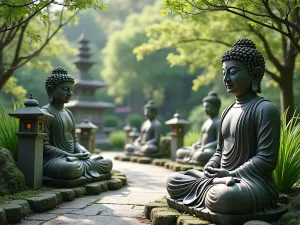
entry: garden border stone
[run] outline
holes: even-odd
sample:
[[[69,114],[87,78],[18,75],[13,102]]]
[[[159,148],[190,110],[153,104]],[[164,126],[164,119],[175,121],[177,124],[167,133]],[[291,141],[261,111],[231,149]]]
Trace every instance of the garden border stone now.
[[[70,188],[72,189],[56,189],[42,193],[34,197],[29,197],[24,199],[16,200],[11,200],[6,204],[0,205],[0,225],[6,224],[6,222],[11,223],[19,222],[23,218],[29,214],[33,212],[38,213],[46,211],[54,208],[58,205],[65,201],[72,201],[74,198],[84,196],[82,195],[88,194],[97,193],[90,190],[96,187],[101,191],[96,194],[98,194],[101,192],[109,190],[116,190],[124,186],[127,182],[126,175],[118,171],[114,171],[112,176],[119,177],[108,180],[95,182],[87,184],[85,186]],[[93,188],[89,187],[92,186]]]

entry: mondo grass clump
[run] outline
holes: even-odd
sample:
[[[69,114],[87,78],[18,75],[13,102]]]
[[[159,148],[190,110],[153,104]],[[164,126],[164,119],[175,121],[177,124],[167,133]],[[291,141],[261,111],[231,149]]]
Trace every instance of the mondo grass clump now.
[[[111,142],[113,147],[116,148],[124,148],[125,143],[126,141],[126,137],[124,131],[120,131],[122,130],[118,131],[115,131],[111,133],[110,132],[109,138]]]
[[[200,132],[195,132],[190,130],[190,131],[187,132],[184,137],[184,145],[187,146],[193,146],[191,145],[198,141],[200,140],[200,136],[201,136]]]
[[[287,116],[287,110],[283,115],[281,119],[280,144],[280,148],[278,158],[278,163],[276,168],[273,172],[273,177],[278,188],[279,192],[286,192],[290,190],[293,186],[300,178],[300,114],[294,115],[290,121],[287,121],[286,114]]]
[[[13,109],[9,109],[1,108],[0,111],[0,119],[1,117],[0,124],[0,147],[4,148],[10,151],[15,161],[17,161],[18,153],[18,138],[16,134],[17,131],[18,133],[19,125],[19,119],[9,116],[8,113],[19,108],[23,107],[23,103],[19,102],[13,102]]]

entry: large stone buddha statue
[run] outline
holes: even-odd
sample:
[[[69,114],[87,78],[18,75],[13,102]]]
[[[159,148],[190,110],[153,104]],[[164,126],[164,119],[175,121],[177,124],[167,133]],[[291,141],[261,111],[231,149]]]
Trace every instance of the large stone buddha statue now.
[[[91,157],[89,151],[79,144],[75,136],[75,125],[73,115],[68,109],[64,108],[64,104],[68,102],[72,95],[74,84],[74,80],[65,69],[60,67],[54,69],[51,75],[47,77],[45,84],[50,103],[41,108],[55,117],[52,120],[46,121],[44,129],[48,136],[44,139],[43,150],[43,171],[44,181],[50,181],[50,184],[54,184],[60,186],[73,186],[92,181],[109,178],[112,167],[112,161],[99,156],[95,156]]]
[[[232,224],[239,225],[248,220],[261,220],[270,221],[278,219],[287,209],[277,203],[279,195],[276,186],[272,177],[272,173],[277,164],[280,138],[280,116],[276,107],[270,102],[257,95],[261,90],[260,84],[264,74],[265,66],[264,58],[250,39],[240,39],[234,44],[232,49],[228,51],[222,56],[223,70],[223,80],[226,91],[235,97],[235,103],[226,108],[221,117],[221,122],[216,152],[204,167],[204,172],[193,170],[171,174],[167,182],[167,190],[170,196],[167,200],[170,207],[186,213],[192,214],[222,225]]]
[[[218,134],[220,124],[219,109],[220,111],[221,102],[216,93],[210,92],[203,100],[203,106],[207,115],[209,116],[209,119],[205,121],[201,129],[201,139],[195,143],[191,146],[186,146],[181,148],[176,151],[176,161],[186,164],[192,164],[202,166],[204,166],[213,155],[216,151]]]
[[[144,114],[146,118],[145,122],[142,125],[140,130],[140,134],[137,139],[133,143],[129,143],[125,145],[125,150],[127,155],[148,156],[152,156],[152,157],[161,155],[159,151],[159,145],[161,133],[161,123],[157,120],[156,119],[158,108],[155,103],[151,99],[144,107]]]

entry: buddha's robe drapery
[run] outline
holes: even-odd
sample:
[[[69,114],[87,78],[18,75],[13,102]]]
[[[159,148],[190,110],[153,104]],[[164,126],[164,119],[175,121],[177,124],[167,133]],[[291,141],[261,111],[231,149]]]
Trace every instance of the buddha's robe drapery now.
[[[234,139],[233,146],[229,149],[224,149],[224,142],[222,126],[227,114],[232,108],[234,104],[227,108],[223,113],[221,119],[221,125],[219,135],[218,145],[215,155],[209,160],[216,162],[219,168],[223,168],[230,171],[236,171],[236,176],[241,182],[233,184],[237,186],[236,191],[241,192],[241,196],[246,195],[251,196],[248,200],[247,204],[251,204],[251,213],[261,214],[271,212],[276,208],[278,197],[278,192],[275,184],[272,178],[272,171],[276,168],[279,148],[280,128],[280,118],[279,113],[275,106],[270,102],[258,96],[247,103],[240,114],[235,127]],[[220,196],[220,193],[216,193],[211,191],[214,186],[212,178],[206,178],[203,172],[192,170],[176,173],[170,176],[167,182],[167,190],[174,202],[180,203],[190,207],[205,208],[205,202],[214,201],[218,200],[216,196]]]
[[[112,166],[112,161],[107,159],[68,160],[67,153],[79,153],[83,151],[87,151],[84,147],[79,144],[75,136],[75,122],[72,113],[66,108],[62,109],[66,118],[62,118],[61,113],[49,104],[41,108],[55,117],[52,120],[46,121],[44,125],[44,130],[47,136],[44,140],[43,147],[43,176],[58,179],[63,179],[70,180],[68,179],[89,178],[98,177],[104,174],[110,173]],[[72,135],[72,137],[66,137],[66,133]]]

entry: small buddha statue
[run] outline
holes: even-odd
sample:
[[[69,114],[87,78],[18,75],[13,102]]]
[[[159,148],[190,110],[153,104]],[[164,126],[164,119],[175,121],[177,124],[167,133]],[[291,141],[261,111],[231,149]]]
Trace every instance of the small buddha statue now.
[[[63,105],[71,100],[74,84],[74,80],[68,73],[66,69],[59,67],[53,70],[51,75],[47,77],[45,84],[46,89],[49,99],[49,104],[42,107],[43,110],[55,117],[52,120],[46,121],[44,129],[48,136],[44,139],[43,148],[43,173],[44,179],[70,181],[79,180],[84,181],[77,184],[79,184],[104,178],[109,178],[112,167],[112,161],[99,156],[91,156],[90,152],[81,145],[78,142],[75,136],[75,124],[73,114]]]
[[[192,164],[202,166],[204,166],[213,155],[216,152],[218,133],[220,124],[219,109],[220,111],[221,102],[216,93],[210,91],[207,96],[203,99],[203,106],[207,115],[209,116],[209,119],[205,121],[201,129],[201,139],[195,143],[191,146],[186,146],[181,148],[176,151],[176,161],[181,163],[188,164]]]
[[[150,156],[159,156],[160,154],[159,149],[159,145],[161,133],[161,124],[156,118],[158,110],[158,108],[152,99],[144,106],[144,114],[146,118],[145,122],[143,122],[143,123],[140,130],[140,134],[136,140],[132,143],[127,143],[125,146],[125,150],[127,155]]]
[[[235,103],[226,108],[221,117],[218,141],[216,152],[204,167],[204,172],[196,170],[189,170],[172,174],[167,181],[167,190],[170,196],[167,200],[170,207],[186,213],[195,215],[209,220],[214,223],[225,225],[233,224],[237,225],[242,224],[248,220],[259,220],[270,221],[278,219],[287,209],[277,203],[279,195],[274,181],[272,177],[272,172],[276,167],[278,158],[280,134],[280,115],[277,108],[270,102],[257,95],[261,92],[260,84],[264,74],[265,66],[264,56],[256,48],[254,42],[248,39],[240,39],[222,56],[223,70],[223,80],[226,91],[235,97]]]

